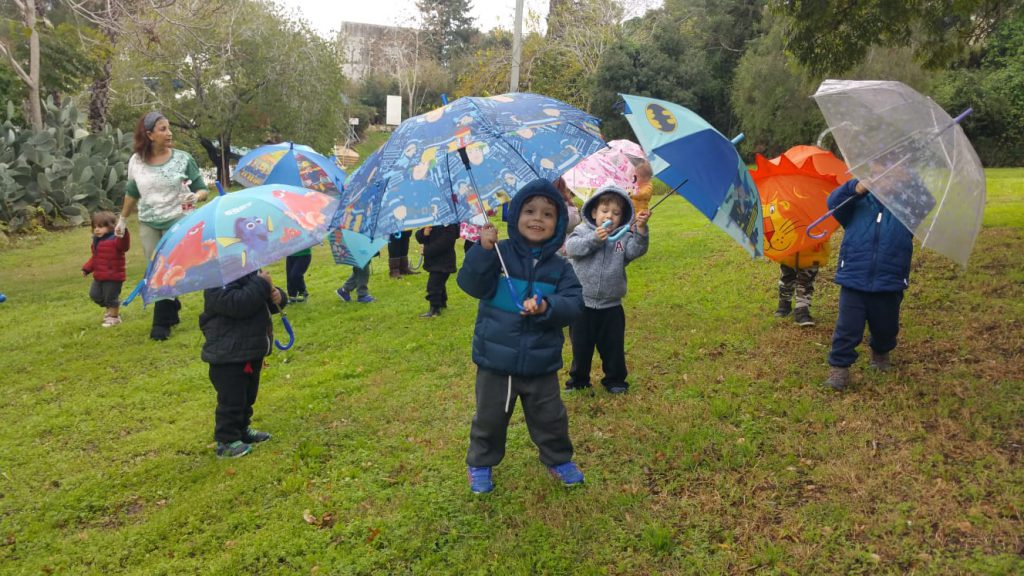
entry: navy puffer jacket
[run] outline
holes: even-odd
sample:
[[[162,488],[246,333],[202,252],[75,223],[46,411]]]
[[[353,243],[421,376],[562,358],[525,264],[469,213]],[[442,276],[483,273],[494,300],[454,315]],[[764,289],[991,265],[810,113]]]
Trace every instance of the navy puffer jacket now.
[[[571,266],[558,253],[565,239],[568,214],[564,199],[548,180],[538,179],[528,184],[515,195],[508,210],[508,239],[500,241],[494,250],[487,250],[478,244],[469,249],[457,278],[458,285],[469,295],[479,299],[472,350],[473,361],[482,368],[504,374],[526,377],[534,377],[555,372],[562,367],[563,329],[583,311],[582,288]],[[526,200],[539,194],[551,200],[557,208],[558,216],[555,233],[535,254],[518,231],[518,222],[521,209]],[[522,316],[515,302],[521,302],[538,291],[549,306],[543,315]],[[501,276],[501,269],[496,249],[501,251],[515,290],[515,295]]]
[[[913,248],[912,233],[883,205],[869,192],[859,197],[855,191],[858,180],[852,179],[833,191],[828,198],[829,209],[837,207],[853,195],[854,199],[834,212],[833,216],[845,229],[834,281],[841,286],[868,292],[880,292],[903,291],[909,286],[909,275]]]

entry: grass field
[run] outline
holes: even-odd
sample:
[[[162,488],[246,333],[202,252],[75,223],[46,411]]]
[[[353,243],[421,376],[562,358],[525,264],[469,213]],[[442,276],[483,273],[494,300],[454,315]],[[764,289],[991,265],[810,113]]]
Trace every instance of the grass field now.
[[[508,454],[494,474],[498,489],[487,497],[470,495],[463,464],[474,400],[470,343],[476,303],[450,283],[450,309],[438,319],[422,320],[426,274],[391,281],[378,258],[370,285],[376,304],[343,303],[333,294],[350,270],[333,264],[327,247],[317,247],[309,274],[310,301],[287,309],[298,336],[294,349],[270,356],[253,422],[275,438],[240,460],[216,460],[212,448],[214,394],[199,356],[201,294],[183,297],[182,323],[165,343],[148,340],[150,311],[131,304],[120,327],[105,329],[79,270],[89,253],[87,228],[20,239],[0,253],[0,327],[0,573],[7,574],[962,574],[1020,574],[1024,567],[1024,170],[988,170],[989,200],[984,226],[966,273],[933,252],[916,250],[894,373],[872,374],[863,358],[853,368],[855,387],[842,395],[822,387],[838,292],[830,268],[822,271],[813,310],[819,324],[807,330],[775,317],[777,266],[753,260],[682,200],[668,199],[654,215],[650,253],[630,266],[626,348],[633,387],[623,398],[597,393],[567,397],[571,433],[587,485],[569,492],[545,473],[518,409],[510,427]],[[137,242],[130,253],[129,276],[138,279],[145,266]],[[283,264],[269,270],[283,284]]]

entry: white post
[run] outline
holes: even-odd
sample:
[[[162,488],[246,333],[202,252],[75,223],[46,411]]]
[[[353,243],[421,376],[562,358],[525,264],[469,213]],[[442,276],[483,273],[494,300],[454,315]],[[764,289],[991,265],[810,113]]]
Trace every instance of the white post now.
[[[516,0],[516,5],[513,35],[512,60],[510,87],[510,92],[517,92],[518,90],[522,43],[522,24],[524,0]]]

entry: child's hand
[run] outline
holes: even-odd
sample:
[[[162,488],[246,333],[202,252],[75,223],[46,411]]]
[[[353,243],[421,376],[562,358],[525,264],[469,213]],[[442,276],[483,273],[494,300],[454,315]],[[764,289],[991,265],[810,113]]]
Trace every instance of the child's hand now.
[[[270,285],[270,289],[271,295],[276,294],[277,291],[275,290],[271,276],[267,271],[261,269],[257,272],[257,276],[264,280]]]
[[[89,272],[85,270],[82,270],[82,275],[83,277],[87,277],[89,274]]]
[[[864,195],[869,191],[862,181],[858,181],[857,186],[856,184],[855,190],[856,194],[860,195]]]
[[[272,286],[271,293],[271,300],[274,304],[276,306],[280,307],[282,300],[281,291],[273,287]]]
[[[523,301],[523,306],[524,310],[520,314],[524,316],[537,315],[543,315],[547,310],[548,306],[547,301],[542,298],[539,299],[540,303],[538,305],[538,298],[529,298]]]
[[[422,229],[424,237],[428,237],[430,235],[432,228],[431,226],[427,226]]]
[[[498,240],[497,229],[493,224],[488,223],[480,228],[480,243],[483,248],[487,250],[493,250]]]
[[[606,241],[610,233],[608,228],[599,225],[596,229],[596,235],[600,241]]]
[[[644,228],[651,214],[650,210],[644,210],[638,211],[635,221],[638,228]]]

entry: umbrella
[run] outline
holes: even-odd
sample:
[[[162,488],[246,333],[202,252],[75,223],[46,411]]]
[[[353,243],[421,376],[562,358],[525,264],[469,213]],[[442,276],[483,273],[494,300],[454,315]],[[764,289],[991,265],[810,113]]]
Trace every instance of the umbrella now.
[[[539,177],[554,180],[582,159],[605,146],[598,133],[598,119],[558,100],[530,93],[512,93],[486,98],[464,97],[425,114],[404,120],[382,147],[373,154],[354,172],[346,185],[338,220],[340,227],[378,238],[401,230],[466,221],[476,214],[481,214],[510,199],[522,186]]]
[[[332,227],[328,236],[332,253],[336,264],[344,264],[363,268],[389,241],[389,236],[384,236],[373,239],[357,232],[336,227]]]
[[[819,238],[811,238],[803,233],[808,225],[828,211],[827,197],[838,185],[849,179],[845,164],[827,151],[811,146],[795,146],[770,161],[759,154],[755,156],[756,168],[751,174],[760,196],[764,218],[764,251],[767,258],[795,268],[815,264],[825,264],[828,257],[828,237],[839,225],[834,219],[828,218],[824,224],[826,234]]]
[[[645,152],[656,176],[689,201],[703,214],[755,257],[764,255],[761,206],[755,186],[733,143],[695,113],[681,106],[661,100],[637,96],[621,95],[625,103],[624,113]]]
[[[156,247],[143,279],[129,296],[125,305],[140,295],[145,303],[186,293],[221,286],[294,253],[319,243],[327,233],[331,217],[339,200],[318,192],[286,185],[265,185],[219,196],[180,220],[165,233]],[[290,326],[286,321],[285,326],[292,335]]]
[[[632,194],[636,191],[634,163],[647,158],[638,145],[627,140],[616,140],[608,143],[608,148],[603,148],[584,159],[563,175],[565,181],[575,195],[584,200],[588,199],[594,191],[606,185],[617,185]]]
[[[346,177],[346,173],[335,160],[318,154],[310,147],[289,142],[261,146],[244,155],[239,161],[232,177],[242,185],[248,187],[269,184],[283,184],[305,188],[337,196]]]
[[[958,122],[971,110],[954,119],[932,100],[900,82],[825,80],[813,96],[831,129],[832,134],[853,175],[860,179],[876,198],[919,239],[922,245],[945,255],[965,267],[981,225],[986,193],[984,172],[978,157]]]

